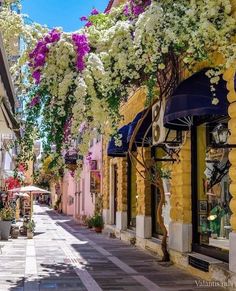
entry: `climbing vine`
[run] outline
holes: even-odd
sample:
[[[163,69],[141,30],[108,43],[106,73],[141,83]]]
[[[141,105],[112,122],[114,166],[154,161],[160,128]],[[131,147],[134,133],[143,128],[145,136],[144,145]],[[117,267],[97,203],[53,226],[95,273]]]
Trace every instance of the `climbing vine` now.
[[[235,43],[231,41],[235,33],[236,22],[231,13],[232,8],[229,0],[216,0],[212,1],[202,0],[168,0],[152,1],[130,0],[124,5],[112,9],[107,13],[99,13],[95,8],[89,16],[80,17],[86,23],[83,28],[73,33],[66,33],[57,28],[45,33],[37,33],[37,42],[34,48],[24,54],[24,62],[31,74],[26,76],[29,87],[26,124],[22,144],[30,148],[32,144],[32,133],[36,131],[43,140],[47,151],[51,152],[51,146],[54,145],[58,156],[64,151],[71,147],[75,140],[79,140],[77,148],[81,155],[87,155],[89,140],[99,133],[109,136],[114,133],[120,120],[119,111],[120,105],[125,102],[134,89],[142,86],[146,88],[149,105],[158,94],[163,98],[167,98],[181,79],[181,73],[184,69],[193,70],[196,64],[203,61],[210,61],[215,54],[221,54],[224,60],[218,69],[216,74],[209,74],[209,78],[212,85],[218,82],[217,74],[225,67],[229,67],[235,59]],[[1,31],[5,26],[4,18],[8,18],[9,31],[17,29],[15,34],[24,33],[28,44],[35,31],[39,30],[36,25],[29,27],[23,23],[22,16],[18,14],[10,14],[6,9],[0,12],[0,25]],[[218,100],[213,91],[212,102],[217,105]],[[9,33],[5,33],[5,41],[9,39]]]

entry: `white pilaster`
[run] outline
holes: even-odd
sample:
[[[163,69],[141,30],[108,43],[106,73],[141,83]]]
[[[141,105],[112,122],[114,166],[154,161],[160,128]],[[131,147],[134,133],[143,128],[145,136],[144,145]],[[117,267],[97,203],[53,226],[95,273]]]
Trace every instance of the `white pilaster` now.
[[[119,211],[120,212],[116,212],[116,229],[121,230],[126,230],[127,228],[127,212],[123,212]]]
[[[103,220],[105,224],[110,224],[110,210],[108,209],[103,209]]]
[[[138,215],[137,217],[136,215],[136,233],[137,237],[144,238],[151,238],[152,234],[152,221],[151,216]]]
[[[185,224],[178,222],[171,222],[169,226],[169,248],[180,252],[191,252],[192,236],[192,224]]]
[[[229,235],[229,270],[236,273],[236,234],[235,232],[231,232]]]

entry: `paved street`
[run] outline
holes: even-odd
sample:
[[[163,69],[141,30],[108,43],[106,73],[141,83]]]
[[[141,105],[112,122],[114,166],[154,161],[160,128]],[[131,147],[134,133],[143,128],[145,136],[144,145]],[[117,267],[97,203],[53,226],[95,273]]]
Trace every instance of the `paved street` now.
[[[4,246],[0,255],[0,291],[48,291],[52,290],[63,291],[76,291],[89,290],[93,291],[102,290],[127,290],[132,291],[155,290],[160,291],[183,290],[187,291],[196,290],[209,290],[208,286],[204,288],[197,287],[194,277],[171,265],[165,266],[158,264],[157,259],[148,253],[131,246],[117,239],[110,238],[106,235],[101,235],[75,224],[69,217],[60,215],[47,208],[35,205],[36,234],[33,240],[29,240],[22,238],[0,243]],[[227,289],[213,288],[210,289],[216,291]]]

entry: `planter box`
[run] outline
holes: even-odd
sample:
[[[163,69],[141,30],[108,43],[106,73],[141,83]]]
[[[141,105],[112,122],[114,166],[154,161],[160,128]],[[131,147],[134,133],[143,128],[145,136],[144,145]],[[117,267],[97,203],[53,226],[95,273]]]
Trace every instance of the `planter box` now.
[[[11,225],[11,221],[0,221],[0,225],[1,239],[4,240],[8,240],[10,233]]]

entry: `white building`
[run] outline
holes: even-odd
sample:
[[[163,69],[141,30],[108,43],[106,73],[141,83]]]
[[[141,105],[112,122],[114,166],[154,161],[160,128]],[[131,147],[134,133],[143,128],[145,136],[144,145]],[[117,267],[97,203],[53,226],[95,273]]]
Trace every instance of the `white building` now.
[[[2,38],[0,33],[0,189],[4,186],[2,183],[5,178],[12,174],[12,170],[14,169],[14,164],[15,148],[8,149],[12,142],[19,134],[19,126],[14,116],[15,110],[16,99],[15,95],[14,88],[10,74],[9,67],[6,54],[5,52]]]

